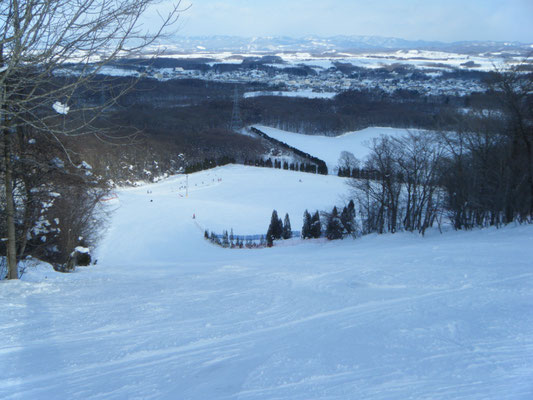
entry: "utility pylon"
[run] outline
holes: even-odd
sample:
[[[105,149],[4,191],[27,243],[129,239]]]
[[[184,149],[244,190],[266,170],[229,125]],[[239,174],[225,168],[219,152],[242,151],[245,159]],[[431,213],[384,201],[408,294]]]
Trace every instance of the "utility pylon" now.
[[[240,113],[239,98],[238,86],[235,86],[234,93],[233,107],[231,123],[230,124],[230,130],[237,132],[238,132],[243,128],[243,124]]]

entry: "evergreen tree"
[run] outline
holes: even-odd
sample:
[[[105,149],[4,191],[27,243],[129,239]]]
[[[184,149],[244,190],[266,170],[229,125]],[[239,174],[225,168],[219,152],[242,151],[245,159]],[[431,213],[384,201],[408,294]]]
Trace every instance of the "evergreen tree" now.
[[[285,216],[283,225],[282,238],[285,239],[290,239],[292,235],[292,231],[289,217],[288,212]]]
[[[320,238],[322,232],[319,213],[317,210],[311,219],[310,237],[315,238]]]
[[[229,236],[227,231],[226,229],[223,233],[222,244],[223,247],[229,247],[230,243],[229,242]]]
[[[337,207],[334,207],[331,214],[328,216],[326,228],[326,236],[328,240],[342,239],[343,229],[342,223],[338,215]]]
[[[311,238],[311,216],[307,210],[305,210],[303,218],[303,224],[302,228],[301,235],[303,239],[307,239]]]
[[[340,218],[344,233],[351,234],[355,233],[355,212],[353,200],[351,200],[348,206],[343,208],[341,213]]]
[[[266,246],[268,247],[272,247],[273,245],[273,241],[274,239],[272,233],[267,233],[266,240]]]
[[[215,244],[221,245],[220,239],[217,236],[214,232],[211,232],[210,237],[211,242]]]
[[[348,205],[348,209],[355,217],[355,207],[353,199],[352,201],[351,199]]]
[[[270,224],[268,228],[267,235],[267,240],[270,233],[271,237],[272,235],[273,240],[280,239],[281,239],[283,231],[283,224],[281,219],[279,218],[276,210],[273,210]]]

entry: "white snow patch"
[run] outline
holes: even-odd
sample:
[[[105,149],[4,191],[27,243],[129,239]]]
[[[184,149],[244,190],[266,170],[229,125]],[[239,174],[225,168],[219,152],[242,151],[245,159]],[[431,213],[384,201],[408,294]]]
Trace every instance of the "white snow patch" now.
[[[77,252],[86,254],[90,253],[90,249],[86,247],[78,246],[73,249]]]
[[[85,161],[84,162],[83,160],[77,168],[81,168],[89,170],[92,170],[92,166]]]
[[[70,107],[58,101],[56,101],[52,106],[54,110],[58,113],[63,115],[67,115],[70,109]]]

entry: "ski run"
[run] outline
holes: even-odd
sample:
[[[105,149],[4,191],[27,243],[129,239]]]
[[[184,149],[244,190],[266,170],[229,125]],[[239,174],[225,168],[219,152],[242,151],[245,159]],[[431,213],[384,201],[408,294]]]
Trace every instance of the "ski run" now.
[[[204,228],[218,232],[233,229],[236,234],[265,234],[273,208],[282,216],[288,213],[294,230],[300,230],[304,210],[326,210],[346,204],[350,192],[344,178],[231,165],[190,175],[186,194],[183,175],[154,184],[118,191],[110,227],[96,251],[97,265],[78,269],[73,274],[59,274],[45,264],[29,267],[20,281],[0,281],[0,364],[2,371],[0,394],[1,399],[173,399],[216,400],[284,399],[299,400],[324,399],[401,399],[522,400],[533,399],[533,226],[521,225],[470,231],[432,230],[424,236],[402,233],[335,241],[294,239],[277,242],[272,249],[224,249],[203,239]]]

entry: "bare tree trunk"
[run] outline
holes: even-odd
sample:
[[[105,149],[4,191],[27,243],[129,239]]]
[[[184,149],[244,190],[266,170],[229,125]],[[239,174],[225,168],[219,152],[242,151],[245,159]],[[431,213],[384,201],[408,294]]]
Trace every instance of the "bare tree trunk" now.
[[[4,157],[5,179],[6,214],[7,236],[7,258],[8,272],[7,279],[18,279],[18,273],[16,253],[16,248],[15,215],[15,210],[13,196],[12,167],[11,161],[12,155],[11,138],[11,134],[8,129],[4,129]]]

